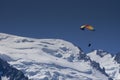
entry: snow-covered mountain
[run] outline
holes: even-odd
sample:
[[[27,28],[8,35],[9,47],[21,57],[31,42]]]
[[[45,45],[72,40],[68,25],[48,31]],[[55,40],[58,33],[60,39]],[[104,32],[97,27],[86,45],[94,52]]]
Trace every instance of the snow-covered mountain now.
[[[120,80],[120,63],[119,65],[120,58],[120,54],[119,53],[115,55],[111,55],[111,54],[105,51],[101,50],[94,50],[94,51],[87,54],[91,59],[91,60],[95,61],[99,63],[101,68],[104,68],[105,72],[112,78],[115,80]]]
[[[115,75],[110,75],[106,73],[108,73],[103,67],[108,64],[107,63],[102,65],[99,61],[94,60],[95,58],[91,56],[93,52],[89,55],[90,57],[83,53],[81,49],[71,43],[70,42],[58,39],[37,39],[22,37],[12,35],[1,33],[0,34],[0,59],[1,59],[8,62],[10,65],[17,69],[22,71],[29,79],[34,80],[112,80],[112,79],[108,77],[112,77]],[[114,62],[112,63],[112,62],[107,65],[111,64],[113,64],[117,65],[118,64]],[[109,55],[107,59],[110,58],[111,60],[111,58]],[[117,71],[110,68],[112,70],[116,72]],[[114,65],[112,66],[114,69]],[[116,67],[115,65],[115,69]],[[108,67],[107,69],[109,69]],[[99,63],[96,63],[97,62]]]

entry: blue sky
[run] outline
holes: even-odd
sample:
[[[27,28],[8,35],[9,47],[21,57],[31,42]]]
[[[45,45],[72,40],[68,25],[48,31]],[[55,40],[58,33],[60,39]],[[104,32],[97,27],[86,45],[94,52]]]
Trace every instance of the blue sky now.
[[[120,31],[120,4],[119,6],[120,0],[0,0],[0,32],[5,33],[11,34],[28,37],[39,38],[52,38],[63,39],[69,41],[78,46],[81,47],[84,52],[88,52],[94,49],[102,49],[112,53],[115,53],[120,52],[120,35],[119,37]],[[84,24],[89,24],[93,26],[96,30],[95,32],[87,31],[88,30],[82,31],[78,28]],[[87,47],[90,42],[92,45],[91,47]]]

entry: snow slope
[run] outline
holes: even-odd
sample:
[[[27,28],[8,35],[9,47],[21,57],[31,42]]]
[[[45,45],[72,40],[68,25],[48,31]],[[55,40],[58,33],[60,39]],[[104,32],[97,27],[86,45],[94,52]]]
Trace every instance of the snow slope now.
[[[102,69],[103,68],[104,68],[106,73],[112,78],[115,80],[120,80],[120,71],[119,73],[120,68],[120,64],[119,64],[115,61],[115,57],[113,56],[109,53],[105,51],[101,50],[94,50],[94,51],[87,54],[91,59],[99,63]]]
[[[37,39],[22,37],[12,35],[1,33],[0,34],[0,58],[6,61],[14,67],[18,69],[19,70],[23,71],[24,74],[30,78],[28,79],[37,80],[110,80],[106,74],[104,74],[104,70],[102,69],[100,69],[99,65],[96,63],[91,61],[90,58],[85,55],[79,48],[75,46],[71,43],[63,40],[57,39]],[[96,66],[98,67],[95,67]]]

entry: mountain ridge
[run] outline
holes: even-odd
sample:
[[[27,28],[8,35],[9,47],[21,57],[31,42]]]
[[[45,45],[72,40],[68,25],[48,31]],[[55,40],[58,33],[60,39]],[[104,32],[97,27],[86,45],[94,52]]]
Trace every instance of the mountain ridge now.
[[[78,47],[71,43],[67,41],[59,39],[38,39],[23,37],[16,36],[2,33],[0,33],[0,58],[1,58],[6,61],[11,65],[19,70],[21,70],[24,74],[28,76],[29,79],[38,80],[79,80],[102,80],[112,80],[109,75],[105,72],[105,70],[101,65],[100,63],[93,60],[87,55]]]
[[[110,77],[114,79],[112,80],[119,80],[120,78],[120,65],[117,60],[119,60],[119,58],[116,54],[114,55],[102,50],[95,50],[87,54],[91,59],[91,60],[95,61],[100,64],[100,66],[102,69],[103,67],[105,71],[109,76]]]

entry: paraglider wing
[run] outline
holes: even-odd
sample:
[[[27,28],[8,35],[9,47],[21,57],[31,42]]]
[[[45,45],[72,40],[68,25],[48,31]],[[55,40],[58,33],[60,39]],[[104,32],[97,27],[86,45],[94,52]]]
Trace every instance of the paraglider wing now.
[[[96,30],[92,27],[94,26],[88,25],[83,25],[79,28],[82,30],[87,29],[91,31],[95,31]]]

